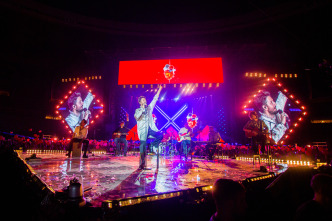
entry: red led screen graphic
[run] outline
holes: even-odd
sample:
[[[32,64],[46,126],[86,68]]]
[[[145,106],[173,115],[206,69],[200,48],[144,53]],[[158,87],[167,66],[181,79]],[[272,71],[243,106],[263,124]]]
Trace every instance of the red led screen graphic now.
[[[119,85],[138,84],[166,84],[170,83],[174,84],[179,83],[223,83],[222,58],[218,57],[219,58],[206,58],[184,59],[147,60],[120,61],[119,68],[119,76],[118,83]]]

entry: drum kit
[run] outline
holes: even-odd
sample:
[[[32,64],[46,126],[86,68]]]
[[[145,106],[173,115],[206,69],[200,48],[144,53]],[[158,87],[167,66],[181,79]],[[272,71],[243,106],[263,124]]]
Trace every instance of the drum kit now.
[[[159,146],[160,150],[160,154],[161,154],[165,156],[171,156],[178,155],[179,153],[179,151],[177,149],[177,143],[178,145],[177,137],[172,134],[164,133],[163,136],[163,138]]]

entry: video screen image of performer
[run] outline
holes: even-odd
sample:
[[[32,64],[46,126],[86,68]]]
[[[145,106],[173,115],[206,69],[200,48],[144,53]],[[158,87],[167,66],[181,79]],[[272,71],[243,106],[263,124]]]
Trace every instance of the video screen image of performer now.
[[[192,130],[189,126],[187,122],[180,130],[179,133],[179,142],[181,142],[181,147],[183,155],[184,153],[185,159],[187,162],[188,153],[190,152],[191,148],[191,142]]]
[[[91,113],[89,110],[90,105],[94,98],[94,97],[91,92],[88,92],[83,102],[82,95],[82,94],[79,92],[74,92],[68,99],[68,107],[69,111],[68,115],[65,119],[68,125],[74,133],[75,128],[80,125],[80,123],[84,118],[87,122],[87,126],[89,123],[89,115],[91,115]]]
[[[258,118],[264,121],[267,126],[269,131],[272,136],[272,138],[276,143],[280,140],[288,129],[289,128],[288,123],[289,119],[288,115],[284,111],[285,106],[287,98],[283,93],[279,91],[277,100],[275,102],[272,98],[270,92],[266,91],[260,91],[254,99],[254,103],[259,114]]]
[[[261,145],[261,151],[264,155],[265,151],[265,146],[267,142],[267,138],[269,135],[269,130],[267,126],[264,121],[258,118],[258,116],[257,112],[253,111],[249,113],[250,120],[246,123],[246,124],[243,129],[245,131],[246,137],[251,138],[252,145],[252,149],[254,153],[255,154],[259,154],[259,145]]]
[[[123,153],[124,156],[127,156],[128,143],[126,139],[126,135],[128,135],[128,133],[129,129],[125,127],[125,122],[123,121],[121,122],[120,123],[120,127],[119,127],[114,131],[113,135],[115,138],[114,137],[114,142],[116,146],[116,150],[115,155],[118,156],[121,154],[121,150],[120,145],[121,143],[124,144],[124,148]],[[127,113],[126,118],[127,116],[127,123],[129,120],[129,116]]]
[[[87,123],[88,122],[84,119],[83,119],[80,124],[80,125],[75,128],[72,139],[68,145],[68,152],[66,155],[70,158],[73,146],[74,141],[75,142],[80,142],[80,144],[83,143],[83,158],[88,158],[87,153],[89,142],[90,141],[86,140],[88,133],[88,128],[86,127]]]
[[[158,148],[159,145],[163,137],[162,133],[159,132],[153,120],[152,112],[153,112],[155,106],[157,101],[158,101],[159,95],[162,89],[162,86],[160,86],[156,94],[150,104],[148,106],[147,103],[146,99],[143,95],[138,98],[138,102],[140,106],[140,107],[135,110],[135,112],[134,116],[137,122],[137,127],[138,137],[140,141],[140,156],[139,169],[148,169],[146,166],[146,153],[147,151],[146,146],[147,138],[149,137],[153,137],[154,141],[152,142],[152,146]]]

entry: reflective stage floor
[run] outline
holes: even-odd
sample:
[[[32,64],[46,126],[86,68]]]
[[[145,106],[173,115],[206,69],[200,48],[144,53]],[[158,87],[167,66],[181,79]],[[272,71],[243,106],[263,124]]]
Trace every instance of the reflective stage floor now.
[[[263,172],[258,172],[261,165],[265,166],[269,169],[266,163],[257,164],[253,165],[252,162],[246,162],[233,159],[223,159],[211,161],[203,159],[196,159],[186,162],[181,160],[179,156],[171,157],[160,157],[160,162],[159,169],[156,168],[156,156],[148,156],[148,166],[152,170],[138,171],[139,156],[116,157],[106,155],[94,156],[87,159],[69,159],[63,154],[43,154],[36,156],[42,159],[27,161],[37,175],[52,188],[56,191],[66,188],[69,184],[70,180],[76,177],[83,186],[83,190],[91,189],[84,193],[85,199],[94,206],[100,206],[104,200],[110,200],[147,195],[182,190],[199,186],[211,185],[219,178],[226,178],[239,181],[248,178],[268,174]],[[278,174],[287,169],[286,167],[277,168],[273,167],[269,170]],[[30,156],[26,154],[20,154],[23,159]]]

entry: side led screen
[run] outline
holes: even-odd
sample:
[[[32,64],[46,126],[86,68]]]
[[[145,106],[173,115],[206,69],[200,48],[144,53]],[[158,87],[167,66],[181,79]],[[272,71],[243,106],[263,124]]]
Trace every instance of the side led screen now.
[[[223,77],[222,60],[219,56],[218,58],[206,58],[184,59],[147,60],[120,61],[119,66],[119,74],[118,83],[119,85],[142,84],[166,84],[173,83],[171,84],[184,83],[223,83]]]
[[[74,133],[75,127],[79,126],[83,119],[87,120],[87,126],[93,125],[96,119],[98,119],[103,112],[103,105],[93,92],[91,88],[82,80],[72,87],[56,107],[56,114],[58,114],[61,119],[61,121],[65,126],[69,133]]]
[[[282,84],[277,82],[275,79],[269,79],[264,82],[258,91],[254,92],[254,94],[250,96],[247,102],[244,106],[243,114],[247,114],[252,111],[256,111],[259,119],[263,120],[267,127],[269,132],[270,136],[275,143],[283,144],[285,139],[286,139],[294,132],[295,128],[300,126],[303,119],[307,114],[305,108],[300,100],[295,97],[287,88],[284,88]]]

